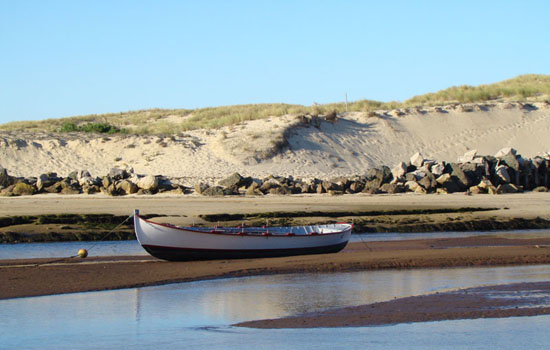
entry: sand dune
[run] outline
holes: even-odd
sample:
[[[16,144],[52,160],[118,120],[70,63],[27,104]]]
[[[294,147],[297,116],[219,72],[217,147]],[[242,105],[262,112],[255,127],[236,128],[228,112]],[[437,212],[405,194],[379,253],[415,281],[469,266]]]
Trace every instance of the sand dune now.
[[[550,105],[538,102],[529,107],[515,103],[495,103],[482,105],[434,107],[401,111],[380,112],[375,115],[356,112],[346,114],[333,123],[320,118],[317,125],[305,125],[294,115],[244,122],[238,125],[214,130],[198,130],[172,136],[156,136],[68,134],[5,132],[0,133],[0,165],[16,176],[35,176],[52,170],[63,177],[73,170],[85,169],[98,176],[106,174],[113,167],[133,167],[136,173],[162,175],[181,178],[183,184],[192,184],[199,180],[213,182],[236,171],[242,174],[260,178],[272,174],[305,178],[315,177],[324,178],[362,174],[370,168],[382,165],[392,166],[420,151],[425,158],[449,161],[454,161],[468,150],[477,149],[479,154],[493,154],[503,147],[514,147],[526,158],[550,151]]]

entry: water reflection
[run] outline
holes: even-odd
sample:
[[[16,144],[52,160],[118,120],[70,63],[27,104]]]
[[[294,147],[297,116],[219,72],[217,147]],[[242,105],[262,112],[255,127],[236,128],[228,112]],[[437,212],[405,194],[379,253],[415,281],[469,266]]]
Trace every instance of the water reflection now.
[[[412,340],[439,339],[445,345],[443,332],[450,332],[451,339],[466,346],[458,329],[463,326],[465,332],[476,332],[475,321],[454,321],[453,326],[430,326],[434,323],[338,330],[286,330],[274,331],[244,330],[227,327],[231,323],[260,318],[270,318],[334,307],[355,305],[453,288],[526,281],[541,281],[550,279],[550,265],[491,268],[465,268],[363,272],[330,274],[266,276],[216,280],[133,289],[6,300],[0,301],[0,335],[3,349],[89,349],[123,347],[148,348],[165,345],[169,347],[192,346],[221,349],[238,346],[244,341],[250,346],[280,348],[277,337],[290,348],[312,349],[322,339],[333,348],[352,348],[361,344],[400,345],[407,347],[407,340],[398,341],[403,332],[411,334]],[[488,332],[500,332],[500,321],[483,320]],[[550,320],[544,318],[522,318],[520,323],[537,323],[539,319]],[[505,320],[507,327],[512,327],[514,321]]]

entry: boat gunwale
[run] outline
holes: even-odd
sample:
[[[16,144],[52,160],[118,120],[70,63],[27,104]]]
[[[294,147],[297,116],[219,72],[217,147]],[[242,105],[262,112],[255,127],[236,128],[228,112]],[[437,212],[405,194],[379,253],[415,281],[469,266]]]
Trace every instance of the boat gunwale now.
[[[336,232],[307,234],[272,234],[270,233],[264,234],[264,232],[258,231],[255,232],[262,232],[259,234],[251,234],[244,231],[243,232],[231,233],[211,231],[194,230],[189,227],[181,227],[169,224],[156,222],[143,218],[139,214],[135,214],[138,220],[142,220],[147,223],[181,231],[196,233],[216,235],[229,236],[231,237],[236,236],[259,237],[260,238],[274,237],[285,238],[308,237],[325,236],[329,236],[341,234],[353,229],[353,224],[342,222],[335,223],[335,224],[348,225],[350,226],[342,230]],[[319,225],[309,225],[312,226],[321,226]],[[298,227],[306,227],[304,226],[295,226]]]

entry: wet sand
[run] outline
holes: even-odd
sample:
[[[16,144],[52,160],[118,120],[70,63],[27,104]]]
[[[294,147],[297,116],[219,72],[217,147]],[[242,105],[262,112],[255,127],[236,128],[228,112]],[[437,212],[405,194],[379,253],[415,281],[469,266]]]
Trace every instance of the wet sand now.
[[[414,296],[376,303],[352,307],[341,308],[289,317],[274,319],[244,322],[234,325],[240,327],[263,328],[305,328],[328,327],[353,327],[383,325],[402,323],[465,319],[492,318],[545,315],[550,314],[550,282],[521,283],[488,286],[464,289],[442,293]]]
[[[328,255],[314,255],[261,259],[225,260],[181,262],[166,262],[148,256],[130,257],[102,257],[92,258],[9,260],[0,261],[0,299],[78,292],[128,288],[209,279],[243,276],[289,273],[309,273],[391,269],[439,267],[517,265],[528,264],[550,264],[550,237],[542,238],[510,239],[486,236],[478,237],[412,240],[404,241],[357,243],[349,244],[342,252]]]

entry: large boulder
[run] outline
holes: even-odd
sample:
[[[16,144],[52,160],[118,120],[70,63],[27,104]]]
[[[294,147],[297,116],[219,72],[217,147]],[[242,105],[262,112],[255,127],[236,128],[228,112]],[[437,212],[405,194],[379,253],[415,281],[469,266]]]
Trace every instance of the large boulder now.
[[[62,180],[63,179],[59,177],[58,178],[57,173],[46,173],[38,176],[36,184],[37,189],[40,193],[44,188],[49,187]]]
[[[500,156],[500,160],[506,164],[507,166],[515,171],[519,171],[520,167],[520,163],[517,156],[515,154],[509,153],[505,155],[501,157]]]
[[[264,180],[262,184],[260,185],[259,190],[263,192],[264,193],[268,193],[271,188],[281,187],[281,182],[274,178],[269,178],[265,180]]]
[[[137,186],[141,189],[145,190],[154,191],[157,189],[159,182],[157,177],[152,175],[147,175],[147,176],[140,178],[137,182]]]
[[[119,194],[117,190],[116,185],[113,183],[112,183],[107,186],[101,188],[101,191],[106,194],[110,196],[115,196]]]
[[[445,189],[445,193],[450,193],[457,192],[461,189],[460,188],[450,173],[444,173],[435,180],[439,184],[440,188],[441,188]]]
[[[515,185],[510,183],[506,183],[508,184],[502,184],[497,187],[497,193],[499,194],[503,194],[518,193],[523,191]]]
[[[23,182],[17,182],[12,190],[13,194],[18,196],[27,195],[31,195],[35,193],[36,192],[36,188],[34,186],[27,184]]]
[[[89,176],[84,176],[77,179],[80,186],[91,186],[98,185],[101,181],[97,178],[96,178]]]
[[[438,176],[442,175],[445,169],[446,164],[443,162],[438,162],[440,163],[436,163],[431,166],[430,170],[434,176]]]
[[[403,162],[401,162],[395,166],[391,171],[394,178],[399,178],[405,176],[405,175],[407,172],[407,164]]]
[[[90,194],[99,193],[100,191],[100,187],[96,185],[83,185],[82,188],[82,192],[86,194]]]
[[[205,183],[201,182],[199,182],[194,185],[194,189],[196,194],[201,194],[210,187],[209,186],[209,185]]]
[[[121,180],[120,182],[116,183],[116,191],[121,194],[125,194],[125,195],[137,193],[138,189],[137,185],[127,180]]]
[[[450,173],[452,178],[455,183],[459,188],[459,190],[463,191],[467,189],[472,185],[469,178],[461,168],[459,164],[455,163],[448,163],[445,172]]]
[[[217,185],[228,188],[235,187],[239,188],[246,185],[246,181],[244,177],[243,177],[238,173],[236,172],[226,178],[219,181]]]
[[[114,183],[113,179],[112,178],[108,176],[104,176],[102,179],[101,184],[104,187],[102,188],[107,188]]]
[[[363,192],[370,192],[374,190],[379,190],[382,185],[390,182],[393,178],[392,171],[387,166],[383,166],[380,168],[374,168],[369,170],[366,175],[366,180],[365,187]]]
[[[418,181],[418,184],[428,191],[429,192],[430,192],[434,191],[437,186],[437,183],[435,178],[430,172],[430,175],[424,177]]]
[[[164,176],[159,176],[158,178],[157,176],[158,182],[157,188],[158,192],[167,192],[175,190],[177,190],[179,186],[177,184],[173,183],[171,178]]]
[[[464,163],[460,165],[460,167],[467,177],[469,181],[470,184],[477,184],[483,177],[487,175],[486,172],[485,164],[481,163]]]
[[[474,149],[474,150],[467,151],[463,156],[458,157],[457,163],[465,163],[472,162],[475,158],[477,154],[477,150]]]
[[[81,178],[92,177],[89,171],[85,170],[78,170],[76,171],[75,172],[76,176],[75,180],[80,180]]]
[[[508,171],[508,167],[504,165],[501,164],[501,165],[496,166],[495,170],[495,174],[500,183],[510,183],[511,181],[511,177]]]
[[[383,184],[380,189],[381,191],[390,194],[401,193],[405,192],[405,189],[403,185],[396,183],[385,183],[387,184]]]
[[[210,187],[201,193],[202,195],[207,196],[221,196],[228,195],[232,194],[232,192],[220,186],[214,186]]]
[[[269,190],[269,194],[278,195],[287,195],[292,193],[288,186],[286,185],[282,185],[278,187],[274,187]]]
[[[321,185],[322,184],[324,191],[328,193],[330,191],[344,191],[345,187],[343,183],[339,182],[327,181],[322,181]]]
[[[354,181],[349,185],[349,189],[351,193],[358,193],[364,190],[365,185],[364,181],[358,179]]]
[[[416,152],[410,159],[410,163],[418,168],[422,167],[423,164],[425,159],[424,158],[420,152]]]
[[[245,195],[250,196],[260,196],[264,194],[261,190],[260,192],[259,186],[260,186],[258,182],[255,181],[254,180],[246,190]]]
[[[415,181],[410,180],[410,181],[405,182],[404,187],[407,190],[411,192],[415,192],[418,187],[420,187],[420,185]]]
[[[4,168],[0,166],[0,186],[5,187],[7,187],[15,183],[15,178],[11,176],[8,175],[7,169]]]
[[[120,180],[128,178],[130,175],[126,169],[123,169],[116,167],[110,170],[108,175],[111,179],[116,180]]]
[[[514,155],[514,157],[517,153],[517,152],[514,148],[508,147],[507,147],[499,150],[493,157],[500,158],[504,157],[508,155]]]

